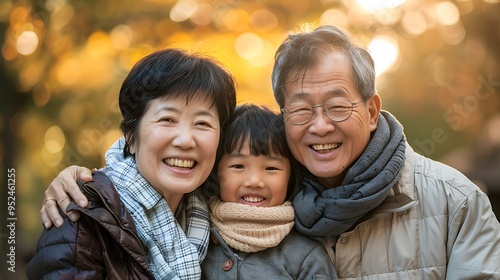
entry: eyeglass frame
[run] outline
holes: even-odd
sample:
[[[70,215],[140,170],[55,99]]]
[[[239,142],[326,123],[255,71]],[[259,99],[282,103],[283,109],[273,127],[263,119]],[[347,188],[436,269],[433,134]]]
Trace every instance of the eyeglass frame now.
[[[302,123],[297,123],[291,122],[292,124],[297,125],[304,125],[310,122],[315,118],[316,112],[315,108],[319,107],[323,107],[322,112],[326,118],[334,122],[342,122],[346,120],[351,116],[353,111],[354,111],[354,106],[358,105],[357,104],[366,102],[367,98],[363,98],[360,100],[355,102],[351,102],[345,98],[343,97],[334,97],[327,100],[321,104],[312,105],[311,107],[312,113],[309,119],[306,121]],[[327,113],[326,114],[326,110],[324,107],[327,102],[333,99],[338,99],[341,98],[347,100],[351,105],[351,110],[349,114],[345,119],[338,121],[331,119]],[[280,110],[284,115],[284,117],[287,113],[286,112],[290,104],[284,108]],[[286,118],[287,122],[291,118]]]

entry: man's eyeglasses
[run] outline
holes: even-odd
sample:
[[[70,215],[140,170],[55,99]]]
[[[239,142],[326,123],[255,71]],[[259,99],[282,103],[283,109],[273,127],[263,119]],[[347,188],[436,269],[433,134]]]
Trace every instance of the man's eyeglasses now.
[[[345,98],[339,97],[335,97],[330,99],[329,99],[323,104],[311,105],[307,103],[299,102],[294,103],[290,104],[280,111],[284,114],[286,120],[296,125],[302,125],[307,123],[311,121],[314,117],[316,113],[315,107],[323,107],[323,112],[327,118],[335,122],[341,122],[347,119],[351,116],[354,106],[362,102],[365,102],[365,98],[359,101],[355,102],[351,102]]]

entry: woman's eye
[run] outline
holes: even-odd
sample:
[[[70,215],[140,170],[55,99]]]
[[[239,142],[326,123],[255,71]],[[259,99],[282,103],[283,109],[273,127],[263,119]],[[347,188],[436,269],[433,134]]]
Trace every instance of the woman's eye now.
[[[174,119],[169,117],[165,117],[163,118],[159,121],[166,122],[174,122]]]
[[[207,122],[197,122],[196,125],[200,126],[211,127],[211,124]]]

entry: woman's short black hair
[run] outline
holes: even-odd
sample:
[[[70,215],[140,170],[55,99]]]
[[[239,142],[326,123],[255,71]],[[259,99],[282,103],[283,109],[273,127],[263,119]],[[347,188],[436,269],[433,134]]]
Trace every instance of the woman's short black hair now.
[[[231,73],[216,60],[199,54],[190,54],[185,51],[177,49],[164,49],[151,53],[135,64],[122,84],[119,97],[119,105],[122,115],[120,127],[127,141],[124,150],[125,157],[130,155],[130,147],[137,140],[139,133],[139,125],[142,118],[152,101],[159,98],[174,99],[180,97],[185,97],[187,103],[193,98],[211,99],[217,111],[221,126],[221,139],[224,134],[226,124],[236,105],[236,97],[235,80]]]

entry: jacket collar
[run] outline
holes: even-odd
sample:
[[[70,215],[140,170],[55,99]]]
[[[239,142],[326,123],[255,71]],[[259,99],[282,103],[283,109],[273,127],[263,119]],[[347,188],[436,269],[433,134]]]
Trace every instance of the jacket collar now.
[[[406,143],[405,155],[406,159],[403,167],[401,171],[400,177],[398,181],[392,189],[387,197],[380,206],[373,210],[375,213],[392,212],[399,212],[404,211],[416,205],[418,202],[415,197],[414,170],[415,172],[415,154],[412,148]]]

